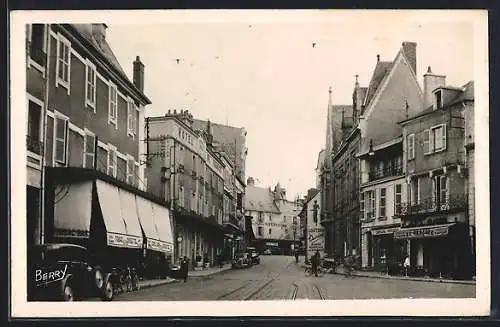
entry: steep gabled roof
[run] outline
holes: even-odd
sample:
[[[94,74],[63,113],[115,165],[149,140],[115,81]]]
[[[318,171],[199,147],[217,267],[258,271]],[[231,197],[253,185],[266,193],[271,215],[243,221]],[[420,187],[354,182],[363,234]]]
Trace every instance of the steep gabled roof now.
[[[385,76],[389,73],[392,67],[393,62],[383,61],[378,61],[375,67],[373,74],[366,92],[366,95],[363,103],[366,108],[369,105],[373,98],[376,92]]]
[[[267,188],[257,187],[251,186],[247,186],[245,193],[245,210],[255,211],[276,213],[280,213],[280,211],[274,202],[274,197],[271,191]]]

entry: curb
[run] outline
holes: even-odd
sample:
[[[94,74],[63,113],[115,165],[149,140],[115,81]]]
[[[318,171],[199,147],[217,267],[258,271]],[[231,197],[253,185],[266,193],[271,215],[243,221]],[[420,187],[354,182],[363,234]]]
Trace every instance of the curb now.
[[[418,281],[423,282],[444,283],[457,284],[476,285],[476,281],[462,280],[435,279],[427,278],[404,277],[400,276],[390,276],[390,277],[383,275],[372,275],[356,273],[352,273],[351,276],[380,279],[397,280]],[[340,275],[347,276],[347,274],[342,272],[335,272],[334,275]],[[307,266],[303,265],[300,267],[304,268]]]
[[[139,286],[139,290],[141,290],[153,287],[160,286],[177,282],[177,280],[175,279],[169,279],[159,282],[147,282],[144,284]]]
[[[188,275],[188,277],[193,278],[200,278],[209,276],[221,273],[226,271],[231,270],[231,267],[226,267],[221,269],[217,271],[216,271],[201,275]]]

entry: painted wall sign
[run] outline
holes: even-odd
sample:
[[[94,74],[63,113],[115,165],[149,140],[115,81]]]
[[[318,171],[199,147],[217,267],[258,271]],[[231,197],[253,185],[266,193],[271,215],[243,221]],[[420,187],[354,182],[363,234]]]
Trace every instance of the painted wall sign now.
[[[117,234],[111,233],[107,233],[107,245],[112,246],[130,248],[141,248],[142,246],[142,237],[138,237],[126,235]]]
[[[324,245],[324,229],[322,228],[309,228],[307,231],[307,252],[311,251],[315,252],[316,251],[320,251],[320,252],[324,251],[325,246]]]

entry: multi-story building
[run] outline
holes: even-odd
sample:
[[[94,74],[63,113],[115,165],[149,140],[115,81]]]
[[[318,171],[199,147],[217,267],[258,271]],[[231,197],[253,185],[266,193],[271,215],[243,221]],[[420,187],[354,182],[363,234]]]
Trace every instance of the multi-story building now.
[[[28,163],[29,169],[35,169],[35,174],[30,173],[28,183],[39,187],[28,191],[28,221],[28,232],[36,231],[34,238],[31,234],[28,242],[63,241],[82,244],[114,259],[122,258],[134,261],[154,257],[160,260],[173,251],[173,241],[168,210],[161,201],[145,192],[143,168],[141,164],[143,130],[141,121],[145,111],[145,106],[152,102],[144,95],[144,66],[138,56],[133,64],[134,70],[133,83],[128,79],[106,40],[106,24],[34,24],[27,27],[27,46],[28,50],[27,85],[28,129],[27,137]],[[35,216],[31,205],[43,203],[42,215]],[[39,191],[42,196],[43,202],[35,201]]]
[[[394,232],[400,228],[401,222],[400,218],[402,205],[406,196],[406,182],[403,170],[403,159],[402,136],[382,144],[370,147],[367,152],[359,154],[361,171],[360,192],[360,214],[362,234],[361,245],[361,263],[363,268],[373,268],[386,270],[386,263],[393,262],[400,262],[405,252],[404,247],[407,245],[403,242],[394,240]]]
[[[247,132],[245,128],[241,128],[210,122],[211,129],[211,133],[218,146],[218,149],[226,153],[234,164],[235,174],[244,185],[245,178],[246,158],[248,153],[248,149],[246,146],[246,138]],[[193,128],[196,130],[204,130],[207,125],[207,121],[195,119],[193,122]]]
[[[403,161],[406,168],[406,175],[409,191],[407,200],[402,207],[402,229],[394,233],[395,239],[407,240],[407,248],[412,266],[429,275],[455,277],[471,277],[473,257],[470,234],[471,224],[467,204],[469,182],[466,167],[467,150],[465,113],[472,108],[474,103],[473,82],[468,83],[461,87],[446,86],[445,76],[433,74],[429,66],[428,72],[424,76],[425,110],[401,122],[405,146]]]
[[[253,178],[248,177],[245,198],[245,216],[251,217],[252,231],[254,238],[251,243],[262,251],[267,248],[277,253],[288,253],[293,249],[295,245],[300,243],[299,227],[299,215],[301,208],[297,201],[288,201],[286,198],[286,191],[278,183],[272,191],[271,188],[256,187]]]
[[[204,131],[193,129],[193,116],[187,111],[170,111],[164,116],[146,118],[146,124],[148,161],[147,178],[149,191],[167,201],[174,212],[175,228],[177,238],[176,251],[176,258],[186,256],[192,259],[192,263],[198,262],[214,264],[217,254],[223,253],[229,257],[225,244],[230,243],[228,233],[223,223],[230,221],[224,219],[224,200],[225,186],[234,200],[235,194],[235,185],[231,176],[226,175],[228,184],[225,185],[224,172],[226,168],[232,173],[232,164],[228,158],[217,151],[215,147],[210,122],[208,122]],[[226,203],[228,207],[228,220],[231,215],[233,203],[229,198]]]

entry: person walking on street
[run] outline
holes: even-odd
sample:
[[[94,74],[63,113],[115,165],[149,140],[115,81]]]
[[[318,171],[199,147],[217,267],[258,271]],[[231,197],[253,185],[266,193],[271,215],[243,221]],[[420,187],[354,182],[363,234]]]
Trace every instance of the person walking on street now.
[[[408,255],[407,255],[404,261],[403,266],[405,274],[405,277],[408,277],[408,271],[410,268],[410,259]]]
[[[187,282],[188,276],[189,266],[188,268],[189,261],[187,257],[188,256],[184,256],[184,257],[181,263],[181,269],[183,278],[185,283]]]
[[[312,258],[312,269],[316,277],[318,276],[318,268],[320,260],[320,256],[319,251],[316,251]]]
[[[299,256],[299,252],[296,248],[295,253],[296,264],[297,262],[298,264]]]

